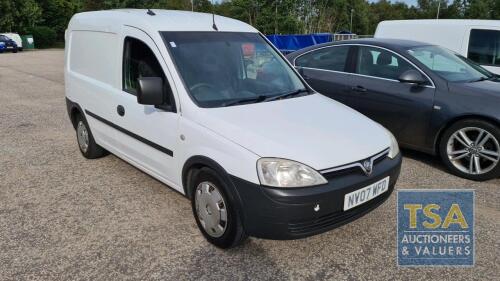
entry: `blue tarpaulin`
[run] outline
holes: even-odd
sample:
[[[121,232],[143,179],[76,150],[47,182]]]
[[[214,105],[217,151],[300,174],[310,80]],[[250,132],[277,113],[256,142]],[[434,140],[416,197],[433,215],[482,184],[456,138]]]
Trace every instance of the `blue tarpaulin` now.
[[[328,33],[320,33],[316,34],[294,35],[269,35],[265,36],[283,53],[288,53],[310,46],[323,43],[330,42],[332,41],[332,34]]]

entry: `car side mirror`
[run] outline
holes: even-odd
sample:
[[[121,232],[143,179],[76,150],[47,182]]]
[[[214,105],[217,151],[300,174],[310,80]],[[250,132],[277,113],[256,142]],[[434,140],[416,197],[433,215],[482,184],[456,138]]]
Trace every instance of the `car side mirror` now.
[[[164,102],[164,94],[163,79],[159,77],[143,77],[136,79],[138,80],[137,99],[137,103],[145,105],[162,105]]]
[[[403,83],[408,83],[420,85],[426,83],[427,81],[422,75],[421,73],[415,70],[408,70],[404,72],[399,76],[398,80]]]

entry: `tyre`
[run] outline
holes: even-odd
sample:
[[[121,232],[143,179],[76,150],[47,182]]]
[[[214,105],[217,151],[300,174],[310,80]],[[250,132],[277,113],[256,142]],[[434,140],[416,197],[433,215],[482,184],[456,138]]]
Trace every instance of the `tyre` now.
[[[445,131],[441,140],[439,149],[441,158],[449,170],[454,174],[461,177],[472,180],[481,181],[492,179],[500,176],[500,128],[486,121],[474,119],[458,121]]]
[[[17,47],[16,49],[15,47],[12,52],[15,53],[19,52],[18,51]]]
[[[243,228],[240,216],[234,199],[228,187],[217,173],[207,168],[203,168],[193,174],[192,187],[192,211],[199,229],[208,241],[217,247],[225,249],[237,246],[243,242],[247,237]]]
[[[94,159],[102,157],[107,155],[107,151],[97,144],[94,139],[88,124],[81,114],[79,114],[75,117],[76,125],[76,133],[78,146],[83,156],[88,159]]]

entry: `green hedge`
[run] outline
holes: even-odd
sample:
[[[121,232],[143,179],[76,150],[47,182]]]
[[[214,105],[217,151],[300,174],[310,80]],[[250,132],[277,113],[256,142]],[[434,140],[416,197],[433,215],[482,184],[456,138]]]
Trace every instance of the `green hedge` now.
[[[45,26],[39,26],[31,28],[30,32],[33,36],[36,49],[37,48],[48,48],[53,46],[56,41],[57,34],[56,34],[55,30],[49,27]]]

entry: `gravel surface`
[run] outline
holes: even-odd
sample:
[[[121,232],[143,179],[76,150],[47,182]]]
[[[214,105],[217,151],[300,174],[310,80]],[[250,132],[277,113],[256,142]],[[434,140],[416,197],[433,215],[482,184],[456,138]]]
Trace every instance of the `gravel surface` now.
[[[191,213],[189,201],[178,193],[112,155],[96,160],[86,160],[80,154],[65,108],[62,50],[28,51],[15,54],[0,54],[0,280],[251,280],[500,280],[500,207],[499,203],[500,179],[477,183],[458,178],[443,171],[443,166],[433,157],[405,150],[401,176],[396,188],[451,188],[476,190],[476,266],[471,268],[399,268],[396,264],[396,197],[394,193],[387,202],[363,218],[335,230],[305,239],[292,241],[274,241],[251,238],[241,247],[226,251],[215,248],[206,242],[198,230]]]

